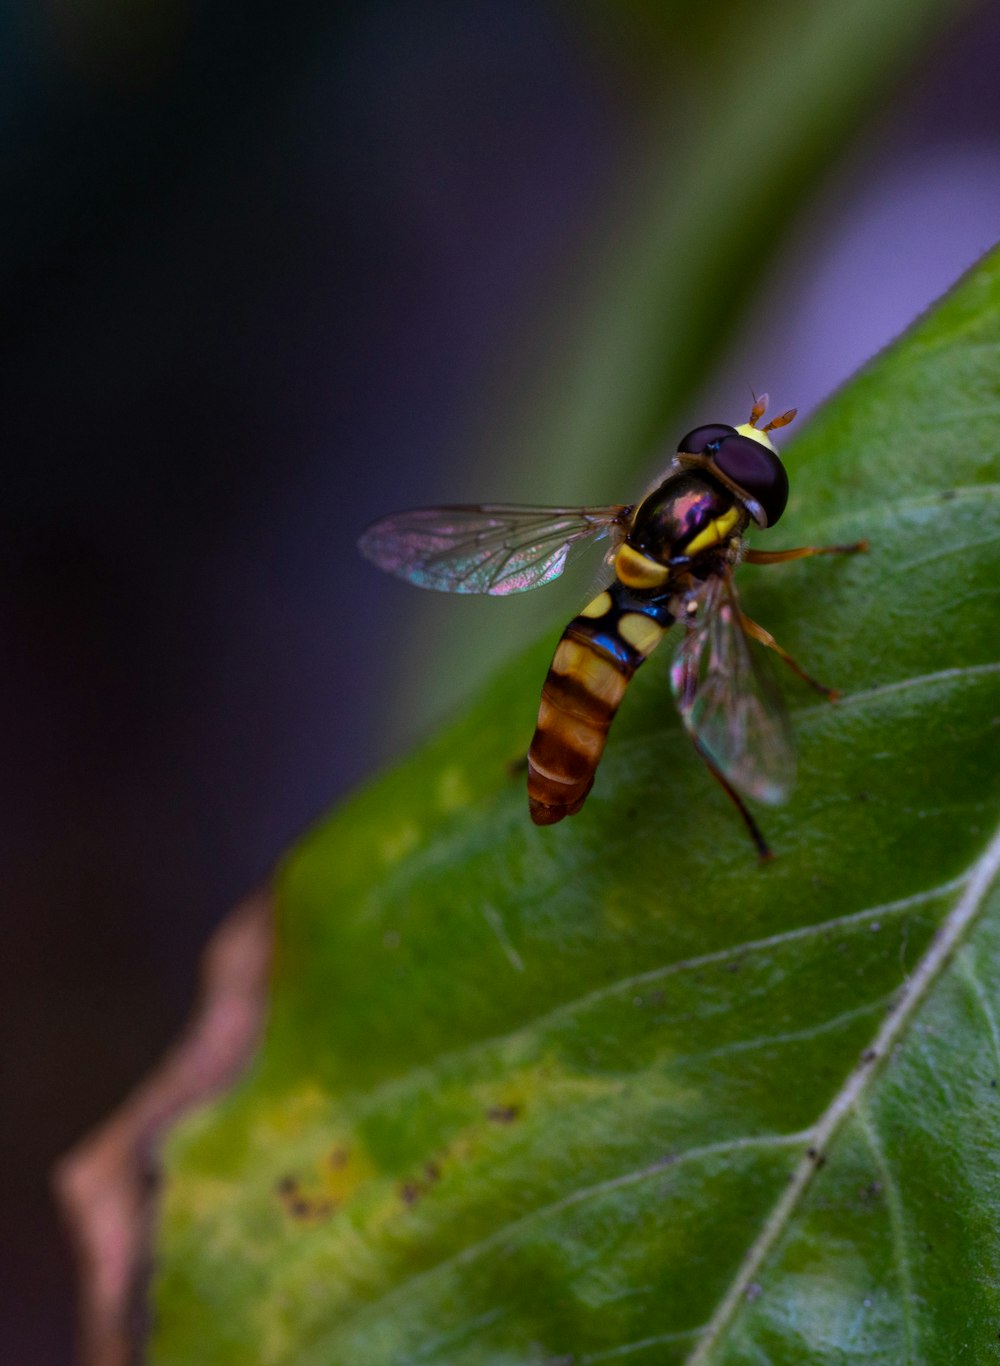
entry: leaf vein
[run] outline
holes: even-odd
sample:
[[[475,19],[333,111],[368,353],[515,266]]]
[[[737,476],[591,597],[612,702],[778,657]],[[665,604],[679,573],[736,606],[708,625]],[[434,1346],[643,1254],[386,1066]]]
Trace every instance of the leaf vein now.
[[[809,1131],[798,1131],[793,1133],[738,1137],[685,1150],[647,1164],[639,1168],[572,1191],[554,1201],[538,1206],[495,1228],[484,1237],[431,1267],[395,1284],[361,1310],[359,1316],[365,1318],[383,1313],[387,1304],[408,1298],[430,1280],[471,1262],[503,1243],[535,1221],[547,1218],[616,1190],[634,1185],[703,1159],[751,1150],[763,1150],[800,1147],[809,1141]],[[692,1328],[685,1335],[698,1331]]]
[[[647,1348],[681,1342],[696,1336],[702,1328],[696,1328],[655,1335],[599,1352],[585,1355],[580,1358],[580,1366],[595,1366],[595,1364],[621,1358]]]
[[[982,664],[959,666],[902,679],[844,695],[837,700],[837,708],[863,704],[869,701],[914,688],[929,686],[962,678],[975,678],[1000,672],[1000,662],[990,662]],[[830,709],[828,703],[799,709],[803,711],[820,712]]]
[[[615,980],[561,1003],[504,1033],[483,1038],[461,1048],[437,1055],[430,1063],[401,1075],[387,1078],[365,1095],[362,1108],[365,1112],[383,1103],[385,1097],[398,1087],[410,1087],[416,1079],[489,1050],[513,1044],[531,1033],[549,1028],[562,1019],[611,999],[616,995],[633,993],[642,988],[656,985],[673,976],[741,958],[842,929],[849,929],[921,906],[947,896],[964,886],[968,877],[962,876],[932,888],[897,899],[753,940],[740,941],[709,953],[682,959]]]
[[[957,956],[957,967],[966,979],[987,1022],[993,1043],[998,1068],[1000,1068],[1000,1027],[992,1004],[968,952],[964,951]]]
[[[918,1358],[915,1351],[914,1296],[913,1280],[906,1249],[905,1230],[901,1192],[890,1167],[866,1104],[859,1104],[856,1114],[878,1170],[888,1211],[897,1273],[903,1305],[903,1318],[906,1346],[906,1360],[915,1362]]]
[[[884,996],[801,1029],[736,1041],[698,1052],[669,1058],[671,1067],[719,1057],[725,1057],[766,1047],[806,1041],[837,1030],[844,1024],[884,1008],[893,1000],[893,996]]]
[[[1000,828],[966,877],[965,889],[902,990],[896,1010],[885,1021],[812,1130],[812,1151],[822,1155],[848,1115],[858,1107],[879,1063],[889,1056],[917,1009],[939,977],[980,912],[990,887],[1000,871]],[[817,1170],[815,1159],[808,1155],[801,1160],[782,1196],[775,1204],[753,1244],[749,1248],[696,1349],[688,1359],[687,1366],[702,1366],[730,1327],[742,1301],[745,1287],[752,1281],[784,1231]]]

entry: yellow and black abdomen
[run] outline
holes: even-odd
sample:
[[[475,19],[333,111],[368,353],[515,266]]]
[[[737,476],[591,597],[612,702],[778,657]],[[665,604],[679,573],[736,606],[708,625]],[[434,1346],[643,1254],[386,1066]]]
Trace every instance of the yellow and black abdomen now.
[[[554,823],[579,811],[590,791],[610,727],[627,686],[637,668],[661,640],[674,619],[666,605],[666,595],[640,598],[620,580],[599,595],[567,627],[557,647],[542,692],[537,726],[528,755],[528,790],[531,819],[540,826]]]

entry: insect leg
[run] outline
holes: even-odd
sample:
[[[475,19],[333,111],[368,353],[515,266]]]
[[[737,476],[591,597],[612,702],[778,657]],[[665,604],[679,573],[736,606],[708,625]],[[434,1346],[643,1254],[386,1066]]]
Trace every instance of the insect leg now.
[[[840,695],[838,691],[823,684],[808,674],[788,652],[778,644],[773,635],[741,611],[740,616],[741,625],[746,633],[760,643],[773,651],[804,681],[832,701],[836,700]]]
[[[730,606],[744,634],[754,639],[777,654],[800,678],[832,701],[837,699],[840,695],[838,691],[821,683],[806,672],[790,654],[779,644],[771,633],[754,621],[742,610],[736,593],[731,570],[727,568],[725,572],[725,580]]]
[[[852,544],[817,547],[811,546],[778,551],[764,551],[747,549],[743,556],[743,562],[753,564],[775,564],[822,554],[850,554],[866,552],[869,548],[869,541],[863,540]]]
[[[736,807],[757,849],[760,862],[767,862],[772,860],[774,856],[753,816],[738,793],[731,785],[695,736],[691,735],[692,741],[698,753],[716,780]]]
[[[754,641],[759,641],[786,663],[793,673],[797,673],[801,679],[833,702],[840,696],[835,687],[828,687],[810,674],[776,641],[775,637],[748,617],[745,612],[739,612],[739,623],[748,635],[753,635]]]

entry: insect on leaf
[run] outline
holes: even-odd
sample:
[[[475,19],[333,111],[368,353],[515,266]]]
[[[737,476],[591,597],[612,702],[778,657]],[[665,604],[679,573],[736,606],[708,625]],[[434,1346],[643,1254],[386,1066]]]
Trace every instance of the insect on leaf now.
[[[531,1362],[723,1363],[833,1361],[850,1364],[992,1360],[1000,1311],[1000,1016],[1000,766],[996,765],[1000,346],[1000,255],[990,256],[903,339],[840,392],[786,448],[793,496],[781,528],[785,545],[869,538],[870,555],[739,570],[749,612],[844,695],[836,706],[790,689],[801,771],[791,800],[768,817],[778,860],[761,869],[667,705],[664,671],[652,662],[634,683],[586,810],[562,827],[533,829],[509,764],[529,738],[551,638],[512,663],[453,727],[318,826],[288,857],[279,880],[279,947],[269,1030],[255,1071],[232,1095],[183,1125],[170,1147],[155,1293],[154,1362],[492,1366]]]

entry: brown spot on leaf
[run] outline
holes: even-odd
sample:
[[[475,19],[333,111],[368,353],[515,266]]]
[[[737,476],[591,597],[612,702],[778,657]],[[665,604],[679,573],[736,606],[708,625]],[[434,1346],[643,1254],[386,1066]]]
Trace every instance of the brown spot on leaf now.
[[[497,1124],[508,1124],[513,1122],[520,1116],[520,1107],[516,1105],[493,1105],[486,1112],[487,1118]]]
[[[329,1165],[336,1170],[342,1169],[346,1166],[350,1159],[350,1154],[348,1149],[344,1145],[339,1145],[329,1153]]]
[[[303,1190],[294,1176],[288,1175],[279,1179],[275,1186],[275,1190],[287,1213],[297,1220],[304,1220],[328,1217],[336,1209],[336,1202],[326,1197],[313,1198]]]

